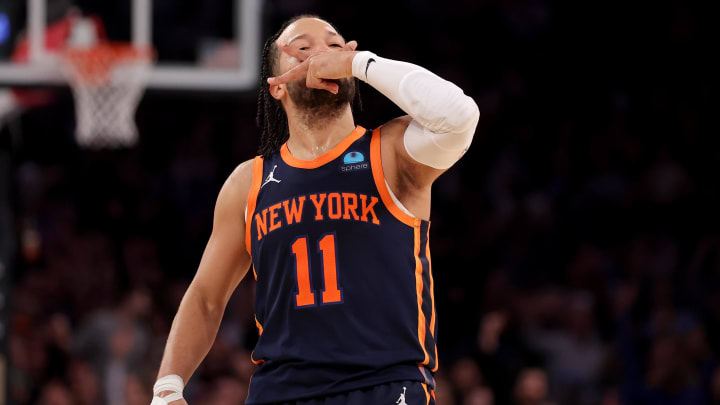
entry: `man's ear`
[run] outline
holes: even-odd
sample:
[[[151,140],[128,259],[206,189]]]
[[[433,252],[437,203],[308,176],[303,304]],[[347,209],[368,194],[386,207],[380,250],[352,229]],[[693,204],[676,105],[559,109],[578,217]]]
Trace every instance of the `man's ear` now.
[[[282,99],[286,93],[286,86],[285,84],[281,84],[279,85],[270,85],[269,91],[272,97],[278,100]]]

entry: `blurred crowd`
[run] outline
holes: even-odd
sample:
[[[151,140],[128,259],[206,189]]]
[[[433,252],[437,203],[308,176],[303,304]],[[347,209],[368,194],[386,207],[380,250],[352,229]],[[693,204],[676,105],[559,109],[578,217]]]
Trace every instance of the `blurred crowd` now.
[[[440,362],[436,392],[438,405],[623,405],[720,404],[720,214],[720,190],[715,175],[720,172],[720,152],[709,119],[712,70],[707,63],[707,14],[690,2],[670,2],[647,6],[614,1],[579,6],[541,0],[450,2],[444,8],[427,1],[399,1],[382,14],[357,6],[306,2],[268,2],[268,26],[274,28],[289,15],[312,9],[331,20],[348,37],[383,56],[418,63],[457,83],[478,102],[482,116],[473,146],[463,160],[439,179],[433,189],[431,241],[439,326],[438,345]],[[137,116],[142,142],[132,150],[96,152],[78,150],[72,143],[73,113],[70,95],[61,92],[55,104],[28,112],[1,132],[12,139],[14,207],[18,243],[11,300],[9,394],[13,404],[148,404],[166,337],[179,302],[195,270],[211,228],[214,200],[223,181],[237,164],[252,157],[257,145],[253,94],[219,97],[149,93],[142,101]],[[243,404],[253,366],[248,357],[257,336],[252,311],[253,281],[245,279],[232,299],[214,346],[185,391],[190,404]],[[371,129],[401,112],[367,86],[363,86],[363,110],[356,113],[358,123]],[[398,30],[398,14],[417,23]],[[434,29],[418,31],[416,27],[432,23]]]

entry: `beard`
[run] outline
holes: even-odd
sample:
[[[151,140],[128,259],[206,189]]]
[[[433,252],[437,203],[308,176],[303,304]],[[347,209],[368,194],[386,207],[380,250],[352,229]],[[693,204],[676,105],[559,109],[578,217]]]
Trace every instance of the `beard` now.
[[[287,83],[288,94],[290,98],[307,119],[307,123],[318,122],[337,117],[344,109],[348,103],[352,102],[356,92],[356,80],[353,78],[348,78],[333,80],[328,80],[339,85],[338,93],[334,94],[326,90],[311,88],[306,87],[305,79],[303,78]]]

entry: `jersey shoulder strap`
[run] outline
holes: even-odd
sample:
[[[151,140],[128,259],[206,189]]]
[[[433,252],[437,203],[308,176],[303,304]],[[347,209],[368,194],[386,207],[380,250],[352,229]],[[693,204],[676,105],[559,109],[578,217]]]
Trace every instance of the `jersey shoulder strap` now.
[[[382,164],[381,141],[381,127],[377,128],[373,131],[370,143],[370,158],[373,178],[377,189],[383,203],[390,213],[398,220],[406,225],[413,227],[418,226],[420,220],[401,209],[397,200],[390,190],[386,181]]]
[[[252,181],[246,205],[245,226],[245,241],[246,249],[252,257],[251,248],[251,224],[256,205],[258,194],[262,184],[263,166],[263,156],[255,156],[253,163]]]

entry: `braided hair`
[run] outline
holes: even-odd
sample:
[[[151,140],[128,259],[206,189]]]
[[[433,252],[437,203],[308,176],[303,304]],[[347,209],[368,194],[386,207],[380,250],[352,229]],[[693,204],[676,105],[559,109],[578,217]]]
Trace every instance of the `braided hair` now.
[[[278,31],[267,40],[262,51],[262,60],[259,95],[258,97],[256,122],[261,131],[260,145],[258,153],[266,158],[279,148],[289,137],[289,129],[286,113],[280,101],[272,97],[269,90],[268,78],[275,76],[277,67],[278,56],[280,51],[276,44],[278,37],[284,32],[287,27],[298,20],[305,18],[322,18],[312,14],[303,14],[294,17],[283,23]],[[362,107],[359,90],[359,80],[355,79],[356,90],[353,104],[362,110]],[[328,22],[333,28],[337,30],[332,24]]]

